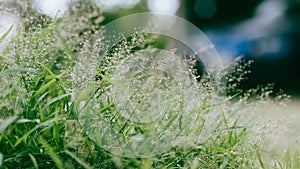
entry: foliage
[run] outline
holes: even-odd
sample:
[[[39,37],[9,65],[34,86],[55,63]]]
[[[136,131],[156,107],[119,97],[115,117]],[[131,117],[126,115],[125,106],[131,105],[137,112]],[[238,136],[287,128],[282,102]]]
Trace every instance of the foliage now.
[[[198,113],[204,116],[207,114],[208,125],[198,131],[206,130],[211,136],[204,140],[200,139],[185,146],[178,145],[163,153],[152,157],[136,158],[121,157],[106,151],[86,135],[78,121],[78,115],[74,108],[76,100],[73,96],[73,87],[77,85],[85,86],[86,79],[93,78],[99,80],[95,73],[90,71],[82,63],[88,58],[95,59],[94,65],[88,67],[96,67],[102,75],[110,73],[106,68],[113,65],[136,49],[151,47],[146,45],[152,43],[155,38],[140,34],[132,35],[132,39],[123,39],[111,53],[107,54],[101,62],[96,62],[99,55],[104,54],[105,38],[101,29],[101,10],[92,5],[81,2],[77,2],[69,13],[64,18],[55,20],[39,15],[27,8],[22,20],[24,27],[0,55],[0,168],[266,168],[273,165],[277,168],[299,168],[299,155],[292,156],[286,153],[281,161],[271,164],[266,161],[262,155],[265,144],[273,138],[274,130],[280,130],[279,122],[259,122],[254,118],[257,114],[262,113],[259,109],[260,105],[269,106],[275,106],[280,102],[285,102],[288,97],[283,94],[276,96],[275,101],[269,96],[272,91],[272,86],[260,87],[244,92],[238,90],[236,85],[249,73],[246,69],[249,64],[239,64],[234,72],[227,75],[229,91],[231,95],[221,101],[215,101],[210,99],[219,96],[212,96],[206,84],[199,83],[200,89],[208,92],[202,96],[211,101],[199,108]],[[104,79],[99,89],[103,89],[108,86]],[[110,112],[106,115],[111,118],[114,114]],[[81,76],[82,74],[90,77]],[[213,120],[209,121],[210,116]]]

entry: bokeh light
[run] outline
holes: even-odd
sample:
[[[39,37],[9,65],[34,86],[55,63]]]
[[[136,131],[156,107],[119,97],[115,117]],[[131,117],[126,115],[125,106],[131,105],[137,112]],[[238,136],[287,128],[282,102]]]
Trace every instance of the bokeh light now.
[[[33,1],[34,7],[37,11],[41,13],[49,16],[53,18],[57,18],[62,17],[64,13],[68,11],[69,8],[72,1],[73,0],[35,0]]]
[[[104,11],[114,11],[120,8],[131,8],[133,7],[141,1],[139,0],[108,0],[110,1],[106,0],[96,0],[96,4],[100,6]]]
[[[176,14],[176,13],[180,6],[180,1],[178,0],[148,0],[147,2],[149,10],[152,12],[158,12],[170,14]]]

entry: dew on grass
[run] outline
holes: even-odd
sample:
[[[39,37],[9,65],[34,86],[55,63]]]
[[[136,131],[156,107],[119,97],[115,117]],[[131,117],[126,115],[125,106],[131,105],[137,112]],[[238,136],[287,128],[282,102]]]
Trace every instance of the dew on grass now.
[[[84,130],[88,132],[90,137],[106,149],[116,154],[129,157],[144,156],[151,156],[161,153],[178,144],[186,144],[193,141],[193,137],[197,134],[197,139],[204,140],[208,137],[209,132],[199,132],[194,125],[199,125],[202,117],[197,111],[203,101],[199,96],[198,85],[195,79],[192,75],[186,62],[178,56],[171,52],[155,49],[147,49],[129,55],[115,63],[112,59],[105,68],[107,73],[104,75],[112,81],[108,88],[103,89],[95,94],[95,90],[89,87],[77,96],[90,98],[88,103],[79,102],[78,109],[80,109],[79,116],[80,123],[84,126]],[[106,111],[99,113],[103,107],[107,107]],[[204,127],[211,127],[210,124],[206,123]],[[114,106],[108,108],[112,102]],[[86,72],[81,70],[80,73]],[[80,79],[80,76],[75,79]]]

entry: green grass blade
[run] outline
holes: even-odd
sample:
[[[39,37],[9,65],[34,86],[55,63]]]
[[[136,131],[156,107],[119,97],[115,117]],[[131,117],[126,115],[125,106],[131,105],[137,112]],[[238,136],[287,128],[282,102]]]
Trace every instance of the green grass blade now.
[[[211,150],[214,150],[220,153],[229,153],[229,150],[225,149],[221,147],[210,147]]]
[[[41,65],[52,77],[53,78],[57,78],[58,79],[62,77],[66,72],[67,71],[60,73],[62,74],[56,75],[50,70],[50,69],[45,66],[46,65],[41,64]]]
[[[0,76],[10,75],[10,74],[18,72],[25,72],[23,73],[30,72],[34,72],[35,70],[34,69],[26,68],[17,68],[13,69],[8,69],[0,72]]]
[[[249,125],[239,125],[241,126],[236,126],[224,128],[223,131],[228,131],[240,129],[250,129],[254,127],[255,126]]]
[[[33,98],[35,98],[39,95],[45,91],[46,91],[46,89],[50,87],[52,84],[56,82],[56,79],[53,79],[47,83],[38,90],[32,97]]]
[[[11,124],[18,118],[18,116],[14,116],[7,119],[2,120],[4,119],[0,119],[0,123],[1,121],[0,126],[0,133],[1,133]]]
[[[0,168],[2,166],[3,162],[3,155],[4,154],[0,153]]]
[[[266,167],[260,154],[258,150],[256,152],[260,165],[262,169],[266,169]]]
[[[31,154],[29,154],[29,156],[32,161],[34,165],[35,169],[38,169],[38,165],[35,157]]]
[[[54,98],[47,103],[43,108],[43,111],[49,106],[54,103],[69,96],[71,96],[70,92],[69,94],[64,94]]]
[[[59,169],[63,169],[63,164],[59,157],[58,156],[47,142],[41,135],[38,139],[39,141],[45,149],[48,154]]]
[[[75,160],[86,169],[92,169],[92,167],[91,167],[85,162],[81,159],[76,156],[76,155],[71,152],[67,150],[65,150],[66,155],[67,154]]]
[[[50,120],[49,120],[39,124],[39,125],[36,126],[25,134],[19,139],[17,141],[14,145],[15,148],[17,145],[18,145],[24,140],[33,132],[39,128],[43,126],[46,126],[53,123],[58,120],[62,118],[55,118]]]
[[[13,29],[13,25],[11,26],[10,27],[0,38],[0,43],[4,42],[3,41],[9,34],[12,30]]]

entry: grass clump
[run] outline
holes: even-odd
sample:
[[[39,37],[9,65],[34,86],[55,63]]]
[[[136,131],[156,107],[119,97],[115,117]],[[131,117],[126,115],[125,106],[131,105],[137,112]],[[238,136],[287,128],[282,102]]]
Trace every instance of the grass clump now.
[[[281,127],[280,122],[259,120],[259,113],[268,113],[260,107],[273,106],[285,102],[286,96],[281,94],[272,99],[272,86],[260,87],[245,92],[237,89],[236,84],[243,80],[245,75],[249,73],[246,69],[250,64],[239,64],[234,72],[227,76],[229,97],[213,100],[219,96],[213,93],[209,87],[209,80],[197,83],[198,88],[192,91],[198,94],[199,100],[195,98],[194,102],[204,101],[197,110],[193,110],[191,118],[198,117],[194,126],[186,135],[186,144],[175,145],[160,153],[147,157],[129,157],[117,155],[109,151],[86,133],[85,126],[78,121],[79,115],[77,109],[78,95],[74,94],[74,89],[83,89],[92,84],[97,86],[96,90],[86,91],[80,93],[90,96],[88,92],[98,93],[99,99],[97,104],[101,119],[105,119],[118,129],[121,136],[126,139],[130,136],[133,129],[139,133],[152,133],[151,127],[136,123],[128,123],[118,115],[115,105],[109,97],[104,95],[114,84],[109,76],[117,71],[113,67],[139,49],[147,49],[155,38],[151,36],[137,33],[131,36],[135,38],[124,39],[114,47],[114,49],[105,55],[105,38],[101,29],[101,10],[94,6],[80,1],[75,3],[71,11],[63,18],[55,20],[39,15],[28,9],[22,17],[23,27],[0,55],[0,168],[266,168],[270,167],[281,168],[299,168],[299,155],[290,156],[288,153],[275,163],[269,163],[264,156],[264,146],[275,138],[274,133]],[[166,125],[165,130],[173,131],[171,125]],[[192,73],[196,70],[190,70],[195,80],[200,78]],[[189,117],[181,125],[188,125]],[[94,64],[86,65],[87,59]],[[98,124],[92,119],[87,119],[92,123]],[[104,56],[99,60],[99,56]]]

